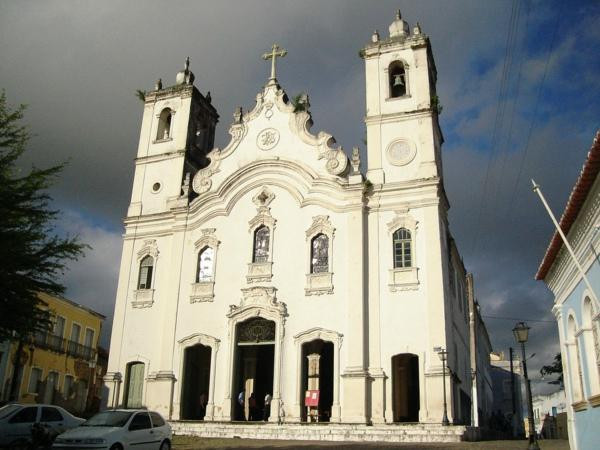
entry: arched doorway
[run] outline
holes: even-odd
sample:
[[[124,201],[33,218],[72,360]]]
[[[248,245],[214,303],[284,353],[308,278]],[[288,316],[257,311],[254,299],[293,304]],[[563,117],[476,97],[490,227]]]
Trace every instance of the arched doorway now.
[[[392,357],[392,396],[393,418],[393,422],[419,422],[420,395],[419,388],[419,373],[418,356],[413,354],[399,354]]]
[[[126,379],[124,397],[124,406],[127,408],[138,408],[142,407],[143,389],[145,366],[143,362],[136,361],[128,364],[126,372]]]
[[[313,421],[326,422],[330,421],[332,414],[332,410],[334,386],[334,347],[332,342],[324,341],[320,339],[316,339],[302,344],[302,386],[300,404],[304,406],[304,398],[307,391],[319,391],[319,398],[318,407],[308,410],[306,407],[302,408],[302,421]]]
[[[233,420],[266,420],[264,413],[264,399],[267,394],[273,396],[275,341],[275,322],[261,317],[253,317],[237,324],[235,328],[235,340],[236,344],[234,362],[234,391],[232,396],[233,408]],[[240,394],[244,401],[240,402]]]
[[[184,354],[180,418],[183,420],[203,420],[206,414],[206,407],[208,402],[209,396],[211,361],[211,347],[200,344],[196,344],[185,349]]]

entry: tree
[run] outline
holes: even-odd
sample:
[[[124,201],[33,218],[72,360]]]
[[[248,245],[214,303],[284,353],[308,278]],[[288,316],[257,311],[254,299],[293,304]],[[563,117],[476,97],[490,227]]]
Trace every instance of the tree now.
[[[30,136],[28,128],[22,124],[24,104],[12,109],[8,104],[4,90],[0,94],[0,341],[7,339],[26,340],[36,331],[47,330],[50,326],[49,314],[38,297],[39,291],[60,296],[65,290],[59,279],[66,269],[66,261],[75,260],[81,255],[86,245],[81,243],[77,237],[61,237],[54,232],[53,223],[60,212],[49,207],[51,199],[46,191],[63,168],[64,164],[44,169],[33,168],[26,174],[17,165],[18,158],[25,152]]]
[[[548,375],[559,375],[556,379],[548,381],[549,384],[557,384],[563,387],[563,370],[561,353],[560,352],[555,355],[554,360],[552,364],[543,366],[540,370],[540,374],[543,376]]]

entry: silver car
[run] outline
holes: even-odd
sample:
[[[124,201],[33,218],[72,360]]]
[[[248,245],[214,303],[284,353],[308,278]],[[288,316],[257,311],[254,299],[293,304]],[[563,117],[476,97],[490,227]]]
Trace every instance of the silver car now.
[[[107,410],[97,414],[77,428],[66,432],[58,436],[54,442],[53,449],[97,449],[120,450],[132,449],[147,450],[169,450],[171,446],[172,434],[170,425],[156,412],[144,410],[120,409],[116,410]]]
[[[76,427],[85,422],[85,420],[74,416],[62,408],[54,405],[42,404],[18,404],[8,404],[0,408],[0,447],[6,446],[15,448],[26,447],[31,442],[32,434],[32,427],[36,424],[42,425],[56,434],[59,434],[69,429]]]

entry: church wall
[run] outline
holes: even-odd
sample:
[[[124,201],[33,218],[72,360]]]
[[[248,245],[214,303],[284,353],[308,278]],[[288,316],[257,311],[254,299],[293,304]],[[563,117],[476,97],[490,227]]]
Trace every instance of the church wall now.
[[[229,390],[229,342],[227,313],[231,304],[239,305],[242,295],[241,289],[250,286],[272,285],[277,288],[277,300],[286,304],[288,315],[285,325],[284,347],[282,368],[283,400],[285,405],[293,405],[296,399],[295,375],[298,355],[292,336],[315,327],[335,331],[347,336],[350,332],[345,315],[346,303],[345,287],[348,283],[347,262],[345,256],[347,245],[360,245],[360,238],[350,238],[345,231],[346,214],[332,212],[318,206],[299,207],[298,201],[284,189],[264,183],[275,196],[270,206],[272,215],[276,222],[273,239],[273,275],[272,282],[247,283],[248,264],[251,260],[253,239],[248,223],[257,213],[257,208],[252,199],[260,190],[249,191],[239,199],[228,216],[220,216],[201,224],[192,223],[185,240],[176,342],[194,333],[201,333],[215,337],[221,341],[217,357],[215,395],[215,416],[219,417]],[[312,226],[314,216],[327,215],[335,230],[330,266],[333,273],[333,294],[305,296],[310,242],[306,238],[306,231]],[[190,303],[191,284],[195,277],[197,250],[194,245],[205,228],[214,228],[219,243],[216,259],[214,294],[214,301]],[[181,352],[176,352],[173,366],[176,379],[181,380]],[[175,411],[182,384],[178,382],[175,386]],[[342,346],[341,359],[343,369],[346,353]]]

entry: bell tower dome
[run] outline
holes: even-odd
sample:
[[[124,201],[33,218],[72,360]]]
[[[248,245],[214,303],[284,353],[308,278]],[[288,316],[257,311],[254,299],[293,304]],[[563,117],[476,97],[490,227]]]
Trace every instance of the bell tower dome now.
[[[366,114],[368,167],[367,178],[374,184],[408,181],[441,175],[440,147],[443,139],[438,122],[438,105],[435,87],[437,74],[428,36],[422,33],[420,25],[416,25],[411,34],[408,24],[398,11],[394,20],[389,27],[389,38],[381,39],[377,30],[372,34],[371,41],[359,53],[365,61],[366,81]]]

